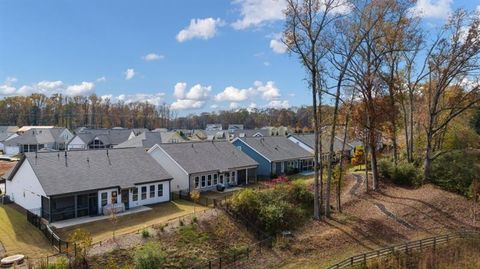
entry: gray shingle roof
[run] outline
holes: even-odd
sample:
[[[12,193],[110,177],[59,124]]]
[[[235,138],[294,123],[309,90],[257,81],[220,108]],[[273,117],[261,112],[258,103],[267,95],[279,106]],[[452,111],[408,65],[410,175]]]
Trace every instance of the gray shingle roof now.
[[[158,132],[145,132],[133,138],[115,146],[114,148],[150,148],[154,146],[156,144],[161,144],[162,142],[162,133]]]
[[[5,141],[4,145],[25,145],[42,144],[65,143],[69,142],[65,138],[61,136],[61,133],[67,129],[65,128],[36,128],[34,129],[30,129],[19,136],[6,141]]]
[[[283,136],[271,136],[267,137],[263,137],[259,138],[255,137],[249,137],[237,138],[244,142],[256,151],[271,161],[277,161],[295,159],[308,158],[312,157],[312,154],[301,147],[287,138]]]
[[[237,168],[251,166],[256,166],[259,164],[241,151],[235,148],[230,142],[189,142],[158,145],[164,150],[186,171],[190,174],[208,171],[227,171],[232,168]]]
[[[5,140],[17,132],[19,128],[16,126],[0,126],[0,141],[4,141]]]
[[[306,145],[313,149],[314,149],[315,140],[315,135],[313,134],[297,134],[293,135],[290,135],[296,138]],[[330,135],[326,134],[322,135],[322,149],[323,153],[327,153],[329,150],[330,139]],[[336,136],[334,142],[334,152],[340,152],[342,148],[342,146],[343,140]],[[345,147],[346,151],[353,148],[348,144],[346,144]]]
[[[87,144],[91,143],[97,136],[100,140],[105,146],[112,145],[117,145],[127,141],[133,131],[130,129],[84,129],[76,134]]]
[[[46,153],[38,153],[35,159],[35,153],[25,153],[26,158],[31,165],[40,183],[47,195],[56,195],[91,190],[101,189],[118,186],[122,188],[132,187],[137,184],[170,179],[172,178],[151,156],[142,149],[136,148],[128,149],[115,149],[107,150],[100,150],[72,151],[68,152],[67,159],[67,167],[65,164],[64,152]]]

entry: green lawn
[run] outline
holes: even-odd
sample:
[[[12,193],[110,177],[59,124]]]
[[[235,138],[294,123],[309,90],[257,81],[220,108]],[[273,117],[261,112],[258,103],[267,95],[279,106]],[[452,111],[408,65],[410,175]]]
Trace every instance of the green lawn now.
[[[126,215],[118,217],[115,226],[115,235],[118,236],[125,234],[141,231],[144,227],[164,223],[170,220],[191,214],[194,210],[194,204],[184,200],[177,200],[172,202],[149,206],[152,210]],[[97,242],[112,238],[113,225],[110,219],[106,219],[98,221],[74,226],[57,230],[57,234],[64,239],[67,240],[71,232],[78,228],[84,229],[92,234],[93,242]],[[196,204],[195,209],[197,213],[207,208]]]
[[[0,205],[0,240],[4,247],[7,255],[22,254],[26,255],[28,257],[38,258],[53,254],[53,249],[48,242],[44,235],[34,226],[27,222],[26,216],[15,209],[10,205]]]

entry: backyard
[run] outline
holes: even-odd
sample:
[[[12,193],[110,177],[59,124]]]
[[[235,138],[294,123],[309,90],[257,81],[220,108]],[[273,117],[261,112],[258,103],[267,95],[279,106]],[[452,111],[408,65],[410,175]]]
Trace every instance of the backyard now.
[[[78,228],[88,231],[91,235],[94,243],[106,240],[112,238],[114,229],[115,231],[115,236],[136,232],[141,230],[148,226],[165,223],[170,220],[189,215],[194,212],[194,206],[196,212],[205,211],[207,208],[200,205],[194,205],[193,203],[183,200],[174,200],[176,201],[149,206],[152,210],[141,212],[139,213],[122,216],[117,217],[116,223],[113,223],[111,219],[107,219],[68,227],[56,231],[61,238],[68,240],[70,233]]]
[[[33,257],[37,258],[52,254],[53,253],[53,249],[43,234],[34,226],[27,222],[26,216],[11,205],[0,205],[0,258],[4,255],[24,254],[28,257]]]

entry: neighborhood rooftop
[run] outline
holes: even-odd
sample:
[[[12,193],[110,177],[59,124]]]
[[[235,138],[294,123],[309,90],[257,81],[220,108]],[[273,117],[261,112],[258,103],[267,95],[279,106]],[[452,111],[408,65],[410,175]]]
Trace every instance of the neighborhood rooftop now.
[[[236,138],[242,141],[257,152],[266,158],[271,161],[276,161],[293,159],[310,158],[312,157],[312,154],[306,150],[300,147],[295,143],[291,141],[287,138],[283,136],[271,136],[267,137],[242,137]]]
[[[114,148],[150,148],[154,146],[156,144],[158,144],[162,143],[162,134],[164,133],[158,132],[143,132],[143,133],[124,142],[115,146]]]
[[[67,129],[63,128],[59,128],[55,127],[56,128],[32,128],[27,130],[24,134],[11,139],[4,142],[5,145],[17,145],[19,144],[24,145],[47,144],[56,143],[60,144],[67,143],[69,139],[65,139],[61,134]]]
[[[231,168],[254,166],[259,164],[249,157],[244,153],[238,150],[229,142],[223,141],[218,142],[188,142],[182,143],[162,144],[158,146],[174,159],[186,172],[190,174],[208,171],[218,171],[222,172],[227,171]]]
[[[313,134],[295,134],[289,136],[295,138],[299,141],[306,145],[313,150],[314,150],[315,140],[315,135]],[[329,151],[330,139],[330,134],[322,136],[322,149],[323,153],[327,153]],[[334,152],[338,152],[342,150],[342,146],[343,140],[336,136],[335,135],[334,144]],[[352,148],[351,144],[346,143],[345,148],[347,150]]]
[[[171,179],[171,176],[160,166],[156,162],[153,158],[142,149],[136,148],[129,149],[100,150],[78,151],[71,151],[67,153],[65,158],[64,152],[36,153],[26,153],[25,156],[39,180],[42,187],[48,196],[113,187],[128,188],[141,183]]]

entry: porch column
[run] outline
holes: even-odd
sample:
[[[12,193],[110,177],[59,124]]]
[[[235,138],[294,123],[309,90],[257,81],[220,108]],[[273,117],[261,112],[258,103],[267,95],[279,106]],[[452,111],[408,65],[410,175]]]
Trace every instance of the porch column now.
[[[249,184],[248,175],[248,168],[245,169],[246,173],[246,184]]]
[[[77,217],[78,213],[77,215],[78,208],[77,199],[77,195],[74,195],[74,213],[76,219]]]

